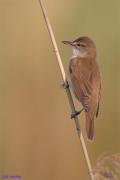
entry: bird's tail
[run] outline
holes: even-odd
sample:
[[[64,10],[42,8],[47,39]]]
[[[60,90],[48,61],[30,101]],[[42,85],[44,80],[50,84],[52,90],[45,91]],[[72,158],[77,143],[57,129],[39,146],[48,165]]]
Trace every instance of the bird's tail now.
[[[86,129],[88,140],[93,140],[94,134],[94,115],[93,118],[91,118],[89,112],[84,113],[86,114]]]

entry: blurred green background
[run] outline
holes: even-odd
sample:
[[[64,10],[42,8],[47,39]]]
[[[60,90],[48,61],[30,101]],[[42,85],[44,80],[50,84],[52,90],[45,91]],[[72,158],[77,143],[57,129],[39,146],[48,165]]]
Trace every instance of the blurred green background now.
[[[74,121],[70,119],[70,110],[66,95],[61,86],[62,80],[58,66],[43,18],[39,4],[37,0],[0,0],[0,175],[21,175],[23,180],[86,180],[88,176],[80,144],[75,130]],[[66,69],[69,57],[71,56],[71,49],[61,44],[61,40],[72,40],[80,36],[85,35],[90,36],[96,43],[98,51],[98,60],[101,68],[102,76],[102,99],[100,113],[98,120],[96,120],[96,136],[93,143],[88,143],[85,136],[87,146],[93,167],[96,161],[104,152],[115,153],[120,152],[120,142],[119,138],[120,134],[120,0],[106,0],[102,1],[90,0],[73,0],[75,1],[62,0],[58,1],[54,0],[45,0],[44,2],[54,31],[64,66]],[[84,113],[79,120],[84,134],[85,135],[84,126]],[[82,107],[74,100],[78,110]]]

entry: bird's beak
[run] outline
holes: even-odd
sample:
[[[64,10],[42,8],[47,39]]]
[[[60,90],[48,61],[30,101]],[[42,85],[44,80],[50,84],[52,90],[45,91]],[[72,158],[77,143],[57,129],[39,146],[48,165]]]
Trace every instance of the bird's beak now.
[[[61,42],[67,45],[73,46],[77,45],[73,42],[69,41],[63,41]]]

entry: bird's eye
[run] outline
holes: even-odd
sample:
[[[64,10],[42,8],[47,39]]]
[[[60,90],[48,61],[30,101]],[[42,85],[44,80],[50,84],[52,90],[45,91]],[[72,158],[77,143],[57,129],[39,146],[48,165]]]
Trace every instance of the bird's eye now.
[[[86,44],[84,43],[80,43],[80,46],[85,47],[86,47]]]
[[[77,46],[80,46],[80,44],[77,44]]]

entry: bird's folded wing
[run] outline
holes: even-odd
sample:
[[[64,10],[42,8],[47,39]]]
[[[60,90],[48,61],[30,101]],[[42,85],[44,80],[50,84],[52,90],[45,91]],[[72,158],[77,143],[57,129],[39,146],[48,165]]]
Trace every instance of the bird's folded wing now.
[[[81,62],[79,60],[75,63],[73,62],[74,60],[70,62],[69,68],[70,76],[74,92],[79,101],[81,101],[82,104],[85,109],[87,110],[88,104],[88,98],[91,94],[92,92],[92,86],[90,82],[90,78],[91,74],[90,75],[88,70],[87,72],[87,68],[89,68],[83,64],[81,64]]]

